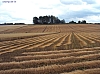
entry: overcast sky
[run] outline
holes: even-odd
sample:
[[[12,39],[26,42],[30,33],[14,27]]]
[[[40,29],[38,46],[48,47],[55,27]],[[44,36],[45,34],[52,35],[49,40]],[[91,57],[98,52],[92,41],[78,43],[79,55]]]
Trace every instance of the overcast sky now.
[[[21,23],[27,23],[31,24],[32,22],[33,17],[35,16],[39,17],[37,16],[52,15],[59,17],[61,19],[65,19],[66,22],[68,22],[72,20],[76,21],[77,22],[79,20],[86,20],[88,22],[100,22],[100,0],[0,0],[0,23],[5,23],[5,22],[9,23],[11,22],[16,23],[20,22]],[[4,3],[4,1],[15,1],[17,2],[8,3]]]

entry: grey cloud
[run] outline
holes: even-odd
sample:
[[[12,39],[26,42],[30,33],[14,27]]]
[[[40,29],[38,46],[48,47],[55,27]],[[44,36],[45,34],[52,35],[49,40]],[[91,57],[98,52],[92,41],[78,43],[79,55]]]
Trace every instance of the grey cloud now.
[[[72,16],[77,17],[78,16],[80,18],[93,15],[97,15],[100,14],[100,12],[94,12],[87,10],[84,10],[80,11],[72,12]]]
[[[95,12],[87,10],[82,10],[80,11],[73,11],[67,12],[59,16],[60,18],[64,18],[67,22],[72,20],[69,20],[73,18],[75,19],[73,20],[77,20],[74,18],[83,18],[89,16],[93,16],[93,15],[97,16],[100,15],[100,12]]]
[[[73,4],[74,5],[78,5],[82,4],[82,1],[80,0],[60,0],[61,3],[64,4],[68,5]]]
[[[94,8],[100,11],[100,5],[98,4],[97,4],[93,6]]]
[[[82,0],[82,1],[87,3],[88,4],[95,4],[97,2],[94,0]]]

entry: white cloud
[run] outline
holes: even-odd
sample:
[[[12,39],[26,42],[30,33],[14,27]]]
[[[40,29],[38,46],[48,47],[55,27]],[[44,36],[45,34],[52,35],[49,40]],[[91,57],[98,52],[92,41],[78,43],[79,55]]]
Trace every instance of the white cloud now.
[[[68,5],[73,4],[78,5],[82,4],[82,1],[80,0],[60,0],[61,2],[62,3],[67,5],[68,3]]]
[[[94,17],[94,15],[97,20],[98,21],[99,21],[99,17],[98,16],[100,12],[100,0],[16,0],[16,3],[2,3],[2,1],[4,0],[0,1],[0,23],[9,22],[19,22],[28,23],[32,23],[33,17],[35,16],[39,17],[37,16],[49,15],[53,15],[58,17],[62,19],[64,18],[67,21],[71,20],[75,18],[75,21],[81,19],[86,19],[90,17]],[[92,21],[96,19],[91,20],[93,19],[87,21],[93,22]]]
[[[96,0],[82,0],[82,1],[87,3],[88,4],[95,4],[96,2]]]
[[[97,15],[91,15],[93,16],[89,16],[85,17],[88,22],[92,22],[93,23],[97,22],[100,23],[100,15],[96,16]]]

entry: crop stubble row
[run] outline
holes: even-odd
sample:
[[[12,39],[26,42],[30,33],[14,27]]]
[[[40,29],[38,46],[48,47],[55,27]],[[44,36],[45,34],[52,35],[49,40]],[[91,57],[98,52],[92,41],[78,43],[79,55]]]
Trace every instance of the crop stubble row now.
[[[62,25],[57,26],[53,25],[54,26],[46,27],[47,26],[42,27],[37,27],[37,28],[36,32],[50,32],[50,30],[57,32],[59,32],[61,33],[42,36],[35,37],[31,38],[19,39],[11,41],[8,41],[0,42],[0,74],[24,74],[57,74],[62,73],[67,74],[74,74],[83,73],[88,74],[85,72],[88,72],[90,74],[93,72],[98,74],[100,73],[99,69],[100,71],[100,36],[97,32],[97,34],[94,32],[90,34],[87,33],[94,31],[90,29],[94,29],[92,28],[99,29],[93,25],[90,27],[86,25],[85,26],[81,25],[78,25],[78,28],[75,29],[76,25],[70,26],[60,26]],[[85,32],[85,28],[81,28],[86,26],[90,28],[86,28],[86,30]],[[28,32],[34,32],[32,31],[33,27],[32,29],[27,31]],[[28,27],[23,27],[23,33],[24,31],[24,30]],[[37,31],[40,28],[41,28],[40,31]],[[98,31],[100,30],[96,30],[96,32]],[[86,32],[87,30],[89,32]],[[98,73],[96,72],[97,70],[98,72]],[[91,72],[89,71],[92,70]],[[8,61],[7,59],[8,57]],[[21,28],[20,29],[21,31]],[[10,30],[9,31],[10,33]],[[5,32],[6,34],[6,31]],[[79,70],[81,71],[78,71]],[[85,71],[82,71],[83,70]]]

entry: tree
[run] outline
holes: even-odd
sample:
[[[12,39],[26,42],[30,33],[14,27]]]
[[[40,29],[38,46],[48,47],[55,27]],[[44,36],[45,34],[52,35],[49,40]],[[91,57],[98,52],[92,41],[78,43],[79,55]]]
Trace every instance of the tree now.
[[[78,24],[81,24],[81,21],[78,21]]]
[[[41,16],[39,16],[38,22],[39,24],[43,24],[43,17]]]
[[[68,23],[70,24],[76,24],[76,22],[74,22],[73,20]]]
[[[64,18],[63,20],[61,20],[57,17],[53,16],[54,15],[49,16],[45,15],[47,16],[39,16],[39,18],[37,17],[33,17],[33,23],[36,24],[54,24],[65,23],[65,22]]]
[[[48,16],[43,16],[43,24],[48,24],[49,20]]]
[[[63,20],[65,19],[61,20],[61,24],[65,24],[65,20]]]
[[[59,24],[60,22],[60,21],[58,17],[55,17],[55,24]]]
[[[83,19],[81,23],[83,24],[86,24],[86,21],[84,20]]]
[[[37,17],[33,17],[33,23],[36,24],[40,24],[38,22],[38,18]]]
[[[51,24],[53,24],[53,15],[51,15]]]

